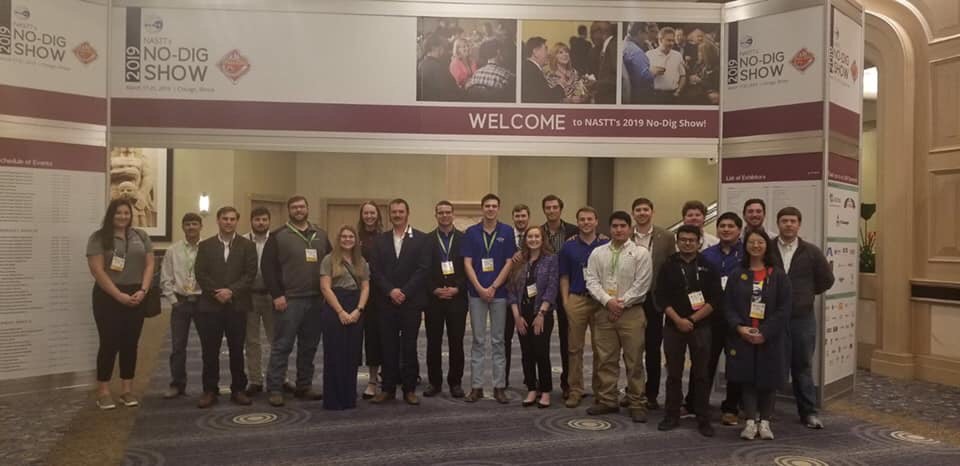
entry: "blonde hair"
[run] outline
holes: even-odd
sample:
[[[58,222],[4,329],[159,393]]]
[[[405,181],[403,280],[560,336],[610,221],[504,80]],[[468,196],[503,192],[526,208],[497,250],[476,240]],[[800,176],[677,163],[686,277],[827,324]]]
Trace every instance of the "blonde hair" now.
[[[331,278],[337,278],[343,276],[347,271],[345,266],[343,265],[345,253],[340,244],[340,237],[344,231],[349,231],[353,233],[355,237],[355,245],[349,252],[350,261],[354,270],[353,277],[354,275],[359,282],[368,279],[366,275],[366,264],[361,252],[359,245],[359,236],[356,229],[352,226],[348,225],[343,225],[339,229],[331,251]],[[361,284],[357,283],[358,287]]]
[[[566,44],[561,42],[557,42],[552,47],[549,52],[549,68],[555,71],[559,70],[558,64],[557,57],[560,51],[565,50],[569,54],[571,49]],[[573,69],[572,61],[567,65],[568,69]]]

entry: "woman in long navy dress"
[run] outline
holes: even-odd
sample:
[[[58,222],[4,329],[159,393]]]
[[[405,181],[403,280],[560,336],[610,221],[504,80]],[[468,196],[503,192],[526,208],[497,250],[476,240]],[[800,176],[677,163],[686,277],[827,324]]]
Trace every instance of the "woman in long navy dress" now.
[[[359,365],[363,338],[362,316],[369,294],[369,268],[361,253],[355,228],[347,225],[340,227],[332,252],[321,261],[321,290],[325,299],[321,311],[324,363],[323,372],[324,390],[323,405],[325,409],[342,410],[355,408],[357,396],[357,373]]]

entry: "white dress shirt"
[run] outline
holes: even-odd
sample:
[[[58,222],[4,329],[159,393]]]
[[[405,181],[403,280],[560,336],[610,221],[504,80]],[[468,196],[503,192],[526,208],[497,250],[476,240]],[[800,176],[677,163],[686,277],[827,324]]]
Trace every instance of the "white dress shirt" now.
[[[169,247],[164,255],[161,269],[160,286],[163,295],[171,305],[178,302],[176,295],[197,295],[201,293],[196,281],[194,270],[199,245],[193,245],[184,240],[179,240]]]
[[[393,239],[396,253],[396,257],[399,258],[403,242],[405,236],[409,236],[412,237],[412,228],[408,225],[404,231],[404,233],[399,236],[396,235],[395,230],[393,233]]]
[[[793,256],[796,251],[798,242],[796,238],[791,242],[789,243],[784,242],[778,235],[776,243],[783,259],[784,271],[789,272]]]
[[[656,67],[661,67],[665,68],[665,72],[661,75],[655,75],[653,83],[654,89],[658,91],[676,91],[679,86],[680,79],[685,76],[684,60],[682,55],[675,50],[671,49],[665,54],[658,48],[646,52],[651,68]]]
[[[613,242],[595,248],[589,257],[585,273],[586,286],[591,295],[598,301],[605,306],[611,299],[618,298],[622,299],[626,308],[641,304],[649,291],[652,278],[653,263],[650,253],[645,249],[628,240],[623,244],[619,250],[614,249]],[[613,269],[616,261],[616,270]]]
[[[649,230],[645,233],[638,232],[635,228],[632,239],[635,244],[648,250],[648,251],[652,250],[652,237],[654,230],[653,225],[649,225]]]
[[[230,246],[232,242],[236,236],[236,232],[226,240],[218,234],[219,241],[223,244],[224,248],[224,262],[228,261],[230,250]]]
[[[247,233],[245,236],[248,239],[254,242],[256,247],[258,259],[258,272],[259,274],[260,263],[264,246],[268,239],[270,235],[269,230],[263,235],[262,239],[258,239],[258,237],[252,232]]]

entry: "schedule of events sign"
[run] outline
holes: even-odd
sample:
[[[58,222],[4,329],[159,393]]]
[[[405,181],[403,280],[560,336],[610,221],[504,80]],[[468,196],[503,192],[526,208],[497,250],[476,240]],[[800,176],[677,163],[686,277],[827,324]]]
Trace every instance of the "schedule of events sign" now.
[[[92,315],[90,296],[93,281],[87,268],[85,249],[88,236],[98,228],[103,209],[105,177],[105,152],[99,147],[0,138],[0,253],[0,375],[0,380],[90,370],[94,369],[98,338]]]

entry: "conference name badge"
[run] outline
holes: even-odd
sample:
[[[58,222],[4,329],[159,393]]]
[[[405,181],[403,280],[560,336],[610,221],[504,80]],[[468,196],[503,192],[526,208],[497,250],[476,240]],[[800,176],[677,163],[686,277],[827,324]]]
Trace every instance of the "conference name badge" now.
[[[688,293],[688,298],[693,310],[697,311],[702,308],[705,304],[705,300],[702,291],[696,291]]]
[[[532,298],[536,296],[537,294],[537,289],[536,284],[531,284],[526,287],[526,290],[528,298]]]
[[[125,269],[125,257],[113,256],[110,268],[112,271],[121,272]]]
[[[765,315],[765,303],[759,302],[751,303],[750,318],[760,320],[764,319]]]
[[[449,275],[453,275],[454,273],[454,265],[452,261],[443,261],[442,260],[441,265],[442,274],[446,276]]]
[[[481,262],[482,268],[482,272],[493,272],[494,270],[494,262],[493,258],[482,258]]]
[[[722,278],[721,276],[721,284],[722,290],[726,291],[725,290],[727,284],[728,278],[727,276],[723,276]]]
[[[309,249],[305,249],[305,256],[306,262],[310,263],[314,263],[318,261],[318,253],[317,249],[307,248]]]

